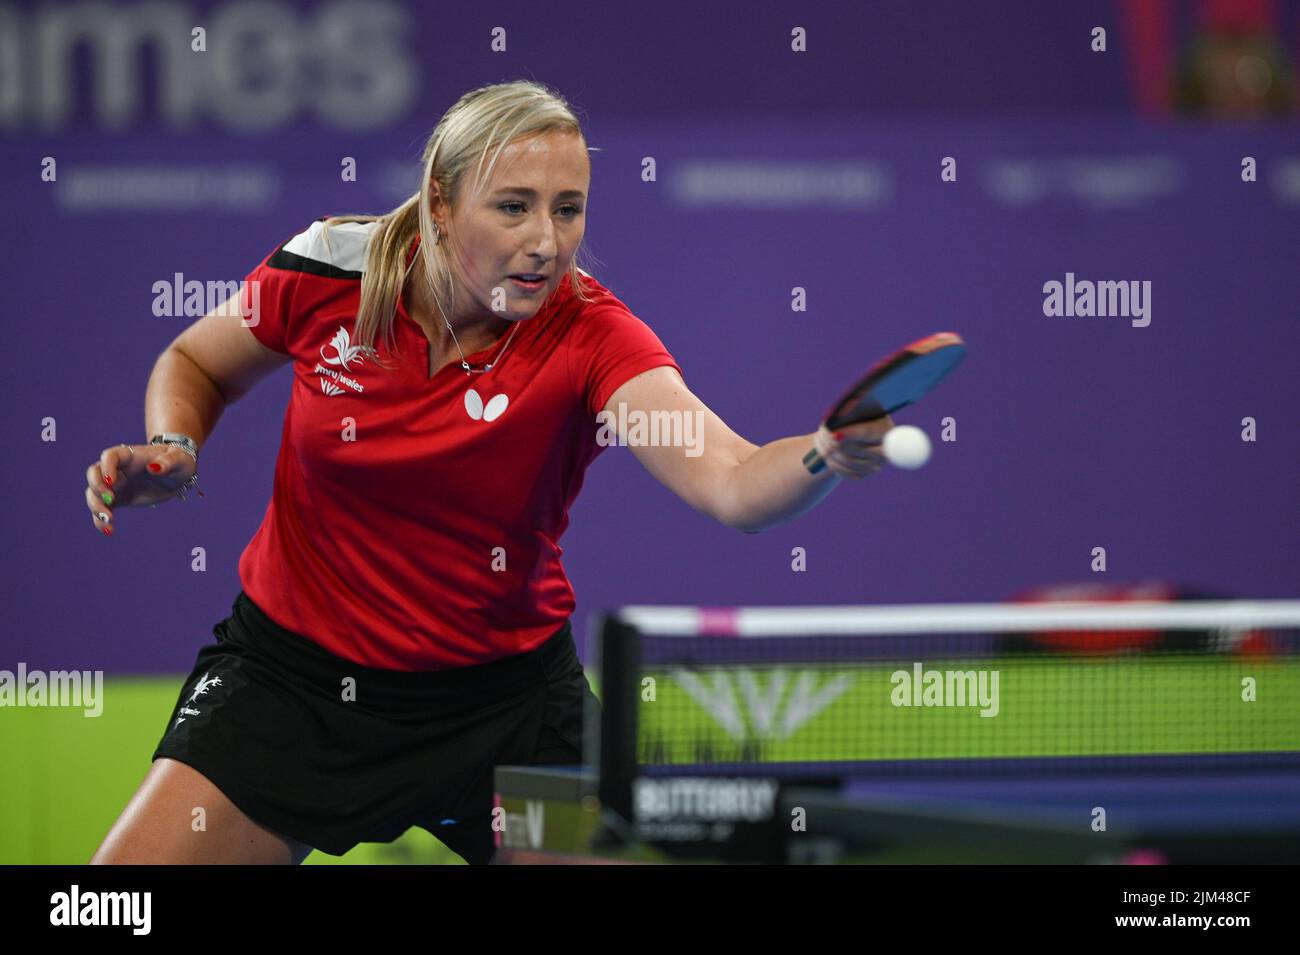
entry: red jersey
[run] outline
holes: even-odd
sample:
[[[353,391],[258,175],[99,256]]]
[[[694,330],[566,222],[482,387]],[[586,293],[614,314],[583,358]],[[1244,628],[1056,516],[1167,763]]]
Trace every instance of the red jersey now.
[[[347,223],[331,227],[327,247],[320,221],[275,250],[246,277],[258,283],[258,319],[249,328],[263,345],[293,357],[293,381],[275,472],[272,498],[261,525],[238,561],[242,588],[275,622],[360,665],[388,669],[423,670],[476,664],[530,650],[544,641],[575,609],[574,593],[562,567],[560,541],[587,468],[600,452],[596,416],[617,388],[636,375],[657,366],[678,366],[653,331],[595,278],[581,274],[593,302],[578,300],[567,275],[534,316],[520,323],[500,363],[487,373],[468,376],[456,361],[428,377],[428,338],[399,301],[395,323],[396,351],[375,342],[392,371],[380,367],[352,341],[368,242],[375,223]],[[467,359],[476,366],[492,359],[505,339]]]

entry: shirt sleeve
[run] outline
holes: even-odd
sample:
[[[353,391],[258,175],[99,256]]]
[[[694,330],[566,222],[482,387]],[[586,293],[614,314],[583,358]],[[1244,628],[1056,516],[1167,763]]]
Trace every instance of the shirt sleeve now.
[[[295,296],[301,272],[278,267],[274,264],[276,256],[281,253],[282,246],[272,251],[245,277],[241,289],[242,313],[251,332],[266,347],[285,354],[291,354],[288,343],[289,322],[294,314]]]
[[[681,369],[655,333],[629,310],[619,305],[605,304],[580,316],[575,324],[570,369],[576,385],[584,397],[589,414],[594,418],[605,406],[612,394],[633,377],[654,367],[669,366],[681,373]]]

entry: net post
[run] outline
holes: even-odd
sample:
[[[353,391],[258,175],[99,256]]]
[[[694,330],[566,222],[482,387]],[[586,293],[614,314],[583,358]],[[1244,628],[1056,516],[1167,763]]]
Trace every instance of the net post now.
[[[616,612],[601,617],[599,633],[600,671],[602,701],[597,744],[599,798],[602,806],[624,820],[632,819],[632,788],[637,769],[637,697],[640,666],[640,644],[638,630],[620,619]]]

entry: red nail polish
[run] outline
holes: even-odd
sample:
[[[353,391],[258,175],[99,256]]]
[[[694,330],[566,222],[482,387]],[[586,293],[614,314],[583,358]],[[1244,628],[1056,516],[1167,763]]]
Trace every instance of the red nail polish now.
[[[149,470],[154,473],[160,473],[163,467],[157,462],[151,462],[147,465]]]
[[[109,475],[104,475],[103,478],[104,484],[109,487],[113,487],[113,480]]]
[[[844,431],[838,431],[834,433],[834,438],[837,440],[843,440]]]
[[[113,532],[113,528],[105,524],[102,528],[103,533],[107,536],[112,536]]]

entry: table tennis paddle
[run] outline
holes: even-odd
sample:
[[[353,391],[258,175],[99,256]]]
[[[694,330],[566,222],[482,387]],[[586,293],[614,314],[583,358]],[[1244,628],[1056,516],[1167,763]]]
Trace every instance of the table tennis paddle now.
[[[935,387],[963,359],[966,349],[964,341],[954,332],[940,332],[911,343],[876,364],[843,395],[830,410],[825,422],[827,428],[833,432],[849,425],[884,417],[916,401]],[[817,474],[825,468],[825,462],[814,448],[804,456],[803,461],[810,473]]]

